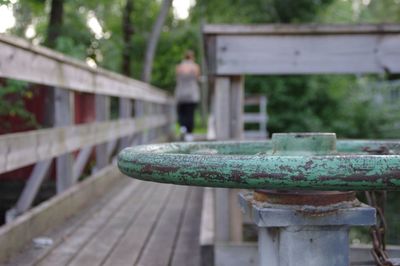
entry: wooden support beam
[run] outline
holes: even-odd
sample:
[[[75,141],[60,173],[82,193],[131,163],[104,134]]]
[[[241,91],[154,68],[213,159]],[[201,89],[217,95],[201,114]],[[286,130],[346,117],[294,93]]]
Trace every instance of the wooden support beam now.
[[[243,138],[243,114],[244,80],[242,76],[235,76],[233,77],[217,77],[215,81],[215,107],[216,129],[216,136],[217,140],[237,139],[239,140]],[[215,211],[216,227],[216,242],[237,241],[241,241],[242,237],[242,215],[238,207],[236,198],[237,190],[221,189],[216,189]]]
[[[216,132],[216,136],[217,140],[226,140],[230,138],[230,81],[230,77],[217,77],[215,81],[215,114]]]
[[[118,139],[114,139],[110,141],[107,144],[107,158],[111,158],[111,157],[113,154],[118,143]],[[127,136],[127,137],[120,138],[122,139],[127,138],[128,140],[128,142],[131,138],[131,136]]]
[[[229,206],[230,208],[229,199],[230,199],[229,194],[229,189],[223,188],[216,188],[215,191],[215,242],[226,242],[230,240],[230,232],[231,234],[230,225],[230,213]]]
[[[231,138],[240,140],[244,138],[243,116],[244,108],[244,76],[235,76],[231,78],[231,100],[230,104],[231,104],[230,108],[231,120],[230,118],[231,123],[230,130],[231,130],[230,134]]]
[[[216,139],[219,140],[225,140],[230,139],[230,125],[231,127],[230,118],[230,79],[227,77],[217,77],[215,81],[215,107]],[[215,238],[216,242],[225,242],[230,240],[230,218],[229,189],[221,188],[215,188]]]
[[[73,110],[73,95],[69,91],[59,88],[54,88],[54,109],[55,107],[54,123],[56,127],[61,127],[66,126],[72,124]],[[65,190],[73,185],[72,166],[73,168],[73,158],[72,154],[68,153],[64,153],[56,158],[56,186],[57,194]]]
[[[351,74],[374,73],[400,73],[400,54],[398,50],[400,43],[400,33],[383,35],[379,34],[361,34],[355,35],[349,34],[321,35],[247,35],[217,36],[216,73],[220,75],[230,75],[253,74],[257,75],[274,74]]]
[[[91,154],[92,154],[93,146],[88,146],[90,147],[85,147],[82,149],[80,151],[74,163],[73,168],[73,172],[72,170],[73,176],[73,181],[75,184],[78,180],[80,176],[81,176]]]
[[[10,223],[0,227],[0,264],[4,262],[11,256],[16,254],[24,246],[35,237],[42,235],[54,226],[63,222],[72,216],[78,211],[91,204],[110,189],[117,181],[121,181],[122,176],[115,165],[110,165],[89,178],[47,201],[41,204],[20,216]]]
[[[49,159],[44,161],[38,162],[34,167],[30,176],[27,181],[21,194],[14,208],[8,211],[6,215],[7,219],[7,224],[16,218],[16,217],[25,212],[31,207],[36,196],[43,181],[47,175],[49,170],[52,163],[52,159]]]

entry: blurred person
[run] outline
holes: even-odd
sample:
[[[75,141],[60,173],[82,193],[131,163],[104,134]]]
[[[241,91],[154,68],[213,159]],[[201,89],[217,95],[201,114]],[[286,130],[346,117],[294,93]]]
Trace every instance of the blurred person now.
[[[185,141],[193,141],[193,136],[192,134],[194,126],[194,113],[197,106],[200,100],[200,88],[198,83],[200,75],[200,69],[199,65],[195,63],[195,56],[193,51],[189,50],[184,53],[184,58],[181,63],[176,66],[176,81],[175,96],[177,103],[178,123],[179,121],[181,135],[183,135]]]

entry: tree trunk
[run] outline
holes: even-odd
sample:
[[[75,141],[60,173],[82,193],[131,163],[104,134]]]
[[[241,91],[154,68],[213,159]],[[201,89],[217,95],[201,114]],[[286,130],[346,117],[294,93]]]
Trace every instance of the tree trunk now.
[[[56,45],[56,41],[62,34],[61,30],[63,25],[64,7],[64,0],[52,0],[47,29],[47,34],[45,44],[48,47],[54,49]],[[46,96],[46,110],[44,120],[44,126],[54,126],[54,105],[55,97],[53,88],[48,88]]]
[[[154,57],[159,37],[170,7],[172,3],[172,0],[163,0],[161,8],[158,16],[155,23],[154,23],[152,31],[150,36],[148,40],[146,52],[145,57],[144,66],[142,74],[142,80],[145,82],[151,82],[151,75]]]
[[[49,16],[49,21],[47,30],[47,34],[46,45],[51,48],[54,48],[56,43],[56,39],[61,35],[61,30],[63,22],[63,15],[64,11],[63,8],[64,4],[64,0],[52,0],[51,3],[51,8]]]
[[[131,41],[134,30],[131,19],[131,15],[133,11],[133,0],[126,0],[126,3],[125,8],[123,13],[122,24],[123,40],[124,44],[122,54],[122,59],[121,72],[123,75],[130,76],[131,74],[131,59],[132,41]]]

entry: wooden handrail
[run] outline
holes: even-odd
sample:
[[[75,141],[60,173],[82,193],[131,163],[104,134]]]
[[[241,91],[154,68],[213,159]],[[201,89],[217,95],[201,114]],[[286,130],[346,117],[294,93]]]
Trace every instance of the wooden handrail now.
[[[158,103],[172,103],[173,99],[169,94],[146,83],[126,77],[116,73],[99,68],[92,68],[84,63],[47,48],[34,45],[22,39],[4,35],[0,35],[0,77],[23,80],[29,82],[53,86],[74,91],[107,95],[109,96],[122,97]]]
[[[81,148],[101,143],[143,131],[143,130],[155,128],[172,123],[164,116],[157,116],[153,115],[137,119],[124,119],[102,122],[98,122],[47,129],[37,130],[19,133],[0,135],[0,146],[7,152],[0,152],[0,173],[6,172],[66,153],[74,151]]]
[[[34,45],[26,40],[10,36],[0,35],[0,78],[7,78],[50,86],[54,89],[53,106],[48,112],[54,112],[53,128],[34,130],[25,132],[0,135],[0,174],[33,164],[35,165],[15,206],[7,212],[6,220],[11,221],[30,208],[41,184],[50,170],[53,157],[55,160],[57,193],[61,193],[75,184],[88,162],[94,149],[95,150],[96,164],[91,170],[95,173],[103,168],[107,167],[112,160],[113,151],[134,144],[148,143],[158,139],[171,137],[171,132],[175,119],[174,111],[175,101],[170,94],[149,84],[120,75],[98,67],[92,68],[85,63],[44,47]],[[73,92],[91,93],[95,95],[95,106],[96,122],[74,125],[74,109]],[[108,96],[119,97],[119,120],[110,120],[110,100]],[[80,151],[76,157],[71,153],[76,151]],[[134,108],[134,117],[132,113]]]

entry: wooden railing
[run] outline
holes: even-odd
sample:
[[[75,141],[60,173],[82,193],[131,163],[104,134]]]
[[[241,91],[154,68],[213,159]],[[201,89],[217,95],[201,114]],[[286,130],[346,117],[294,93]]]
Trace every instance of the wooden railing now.
[[[96,154],[96,162],[92,173],[96,172],[110,164],[117,151],[125,146],[155,141],[170,137],[175,119],[173,98],[165,92],[150,85],[100,68],[92,68],[81,62],[46,48],[35,46],[23,40],[8,36],[0,36],[0,78],[9,78],[52,87],[54,91],[52,112],[54,112],[53,127],[49,128],[4,135],[0,135],[0,174],[30,165],[35,164],[23,191],[15,207],[9,211],[9,218],[12,219],[30,208],[40,186],[49,170],[54,157],[56,165],[56,185],[58,194],[67,189],[77,182],[94,149]],[[78,125],[74,124],[74,109],[73,94],[77,92],[95,94],[96,121]],[[119,119],[110,121],[110,96],[119,97]]]

